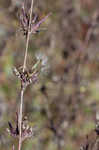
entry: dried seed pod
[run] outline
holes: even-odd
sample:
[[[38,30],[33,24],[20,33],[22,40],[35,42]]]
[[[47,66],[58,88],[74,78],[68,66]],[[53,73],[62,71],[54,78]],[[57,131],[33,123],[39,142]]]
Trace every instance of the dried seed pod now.
[[[37,18],[38,18],[37,14],[34,15],[34,17],[32,17],[31,23],[29,27],[30,16],[29,11],[26,11],[24,5],[24,3],[21,9],[20,16],[19,20],[20,18],[20,23],[21,29],[25,37],[27,38],[28,32],[31,34],[34,34],[40,32],[40,29],[39,28],[42,23],[52,14],[50,13],[42,19],[41,20],[37,22]]]
[[[30,84],[33,83],[33,84],[38,80],[38,76],[40,72],[41,68],[41,60],[38,60],[37,63],[35,63],[31,70],[28,71],[28,69],[25,69],[23,72],[23,67],[19,67],[18,69],[14,68],[13,71],[14,75],[18,77],[21,81],[21,88],[24,89]]]
[[[22,129],[22,134],[21,135],[22,141],[23,141],[28,138],[30,138],[36,136],[39,131],[37,127],[37,126],[32,127],[30,126],[29,125],[28,118],[26,121],[23,117],[22,122],[22,127],[21,125]],[[9,128],[7,128],[7,132],[13,137],[15,138],[19,138],[19,124],[18,113],[15,115],[17,116],[15,122],[15,127],[12,126],[11,122],[8,122]]]

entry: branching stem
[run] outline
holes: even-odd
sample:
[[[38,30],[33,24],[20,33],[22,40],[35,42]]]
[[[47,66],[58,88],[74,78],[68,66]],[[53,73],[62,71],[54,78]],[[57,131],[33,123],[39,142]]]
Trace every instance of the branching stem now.
[[[22,119],[23,107],[23,103],[24,89],[21,89],[21,100],[20,104],[19,117],[19,141],[18,150],[21,150],[22,144]],[[23,73],[26,67],[27,54],[29,45],[30,34],[29,30],[30,32],[32,18],[33,4],[33,0],[32,0],[31,5],[30,13],[30,17],[28,31],[26,43],[26,46],[24,59],[23,68]]]

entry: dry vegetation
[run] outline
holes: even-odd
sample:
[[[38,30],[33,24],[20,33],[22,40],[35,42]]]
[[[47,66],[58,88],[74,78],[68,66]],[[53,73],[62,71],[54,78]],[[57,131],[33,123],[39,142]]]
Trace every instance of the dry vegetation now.
[[[30,68],[33,63],[35,63],[35,57],[42,57],[45,65],[41,72],[39,81],[34,85],[29,85],[25,92],[23,110],[23,114],[27,116],[29,120],[29,125],[35,128],[36,126],[36,132],[34,136],[23,143],[23,150],[76,150],[81,148],[81,150],[99,150],[98,127],[95,129],[96,124],[99,119],[99,48],[99,0],[49,0],[34,0],[34,10],[39,16],[40,20],[50,12],[52,12],[52,14],[41,26],[44,30],[34,36],[31,36],[28,54],[28,67]],[[13,65],[14,66],[18,67],[23,64],[25,44],[25,37],[20,33],[19,22],[18,18],[20,10],[22,4],[22,0],[0,0],[0,149],[5,150],[10,150],[13,144],[15,145],[15,150],[17,149],[17,140],[13,139],[6,131],[9,120],[13,125],[16,118],[16,112],[18,111],[20,102],[20,83],[12,72]],[[27,7],[30,7],[31,0],[27,1]]]

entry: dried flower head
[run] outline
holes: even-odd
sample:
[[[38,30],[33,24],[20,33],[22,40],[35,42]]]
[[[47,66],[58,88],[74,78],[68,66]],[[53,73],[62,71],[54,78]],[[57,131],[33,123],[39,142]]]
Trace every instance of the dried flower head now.
[[[39,32],[41,30],[39,28],[42,23],[52,14],[50,13],[42,19],[41,20],[37,22],[38,15],[37,17],[36,13],[33,18],[32,16],[32,22],[31,20],[30,29],[29,27],[29,23],[30,19],[29,10],[28,12],[25,10],[24,3],[21,9],[20,18],[20,22],[21,28],[23,32],[23,33],[26,37],[27,38],[28,31],[30,34],[34,34]]]
[[[29,84],[34,83],[38,80],[38,78],[41,68],[41,60],[38,60],[36,64],[35,63],[31,70],[26,69],[24,70],[23,71],[23,67],[19,67],[18,69],[14,68],[13,71],[13,72],[15,75],[16,76],[21,80],[21,88],[24,90]]]
[[[36,135],[38,132],[39,131],[36,126],[32,127],[29,126],[28,118],[25,116],[22,120],[22,127],[21,125],[22,129],[22,136],[21,134],[22,141],[23,141],[28,138],[30,138],[36,136]],[[16,117],[15,126],[14,128],[13,126],[10,121],[9,123],[8,121],[9,129],[7,129],[8,133],[13,137],[15,138],[19,138],[19,122],[18,113],[16,113]]]

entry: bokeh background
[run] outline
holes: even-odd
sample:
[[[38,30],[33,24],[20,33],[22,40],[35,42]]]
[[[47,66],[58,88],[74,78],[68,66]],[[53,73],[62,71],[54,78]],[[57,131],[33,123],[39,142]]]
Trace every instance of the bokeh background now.
[[[38,129],[42,128],[36,137],[29,139],[23,143],[23,150],[75,150],[80,149],[81,144],[86,135],[95,128],[96,121],[99,119],[99,0],[38,0],[34,0],[34,12],[38,14],[40,19],[50,12],[53,14],[42,24],[41,28],[47,29],[35,35],[31,36],[28,54],[27,65],[30,69],[33,65],[36,57],[42,57],[45,65],[41,72],[39,80],[35,85],[31,85],[26,89],[24,97],[24,113],[28,118],[31,126],[37,126]],[[17,140],[13,138],[7,133],[6,128],[8,128],[8,121],[14,122],[16,115],[17,110],[18,112],[20,101],[20,83],[13,74],[12,71],[13,66],[19,67],[23,65],[26,39],[20,31],[19,20],[19,14],[23,1],[21,0],[0,0],[0,150],[11,150],[13,144],[17,147]],[[31,0],[27,0],[26,3],[29,8]]]

